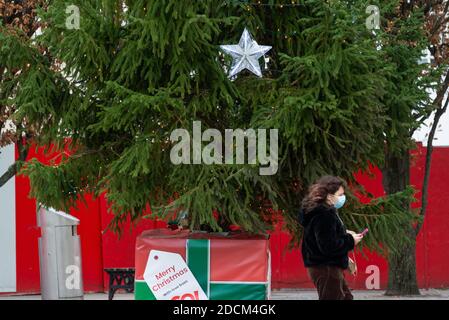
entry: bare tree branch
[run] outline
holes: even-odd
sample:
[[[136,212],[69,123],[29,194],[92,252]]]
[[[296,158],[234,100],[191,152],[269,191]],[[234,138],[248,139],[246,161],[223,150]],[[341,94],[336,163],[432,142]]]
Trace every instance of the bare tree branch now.
[[[415,232],[416,236],[417,236],[422,227],[422,222],[425,216],[428,203],[428,190],[430,177],[432,156],[433,150],[433,142],[438,126],[440,120],[442,115],[446,112],[449,104],[449,97],[448,97],[443,107],[438,108],[436,112],[433,124],[428,137],[425,166],[425,170],[422,188],[422,200],[420,212],[422,219],[415,227]]]
[[[18,143],[17,145],[19,152],[19,159],[7,169],[7,170],[0,178],[0,188],[4,186],[7,182],[19,172],[20,168],[22,162],[25,161],[28,155],[30,146],[28,145],[30,144],[24,144]]]

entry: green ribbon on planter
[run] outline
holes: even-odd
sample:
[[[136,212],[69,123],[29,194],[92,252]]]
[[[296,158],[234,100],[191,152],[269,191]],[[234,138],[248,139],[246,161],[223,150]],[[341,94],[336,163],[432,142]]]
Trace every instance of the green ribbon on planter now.
[[[267,289],[268,283],[255,282],[216,282],[210,281],[210,239],[187,239],[186,244],[186,262],[201,287],[210,300],[263,300],[267,299]],[[156,299],[145,281],[138,279],[135,283],[135,300],[155,300]]]
[[[187,239],[186,244],[186,262],[195,277],[206,295],[210,298],[210,240],[206,239]]]

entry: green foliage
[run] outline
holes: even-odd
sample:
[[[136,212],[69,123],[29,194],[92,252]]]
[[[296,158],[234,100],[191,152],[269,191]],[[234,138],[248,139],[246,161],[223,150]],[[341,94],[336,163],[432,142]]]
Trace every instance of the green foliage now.
[[[364,246],[385,256],[390,252],[396,252],[401,249],[401,243],[412,243],[416,240],[404,236],[402,232],[406,227],[417,223],[421,218],[414,209],[404,212],[404,203],[408,203],[415,202],[415,191],[412,187],[408,187],[405,191],[393,194],[386,197],[376,198],[366,205],[358,203],[354,196],[350,206],[342,210],[342,217],[344,217],[348,228],[357,232],[361,232],[365,227],[369,227],[369,232],[362,242]]]
[[[385,53],[377,48],[379,40],[365,28],[365,8],[362,3],[350,4],[346,1],[301,0],[301,6],[282,9],[265,6],[246,7],[244,3],[206,0],[198,1],[158,0],[99,1],[87,0],[69,1],[55,0],[40,15],[47,26],[35,41],[24,42],[1,31],[0,62],[9,70],[20,67],[26,70],[14,82],[6,81],[0,86],[3,100],[18,107],[17,117],[25,117],[41,128],[38,144],[45,145],[54,143],[58,149],[69,148],[72,154],[56,165],[45,166],[35,161],[28,163],[23,172],[31,178],[32,195],[44,204],[66,210],[85,193],[106,194],[114,217],[111,227],[116,231],[127,220],[137,221],[147,214],[150,203],[154,215],[171,221],[180,210],[188,212],[191,229],[208,227],[220,231],[234,223],[251,232],[263,232],[271,228],[275,216],[269,207],[282,212],[288,229],[294,235],[300,235],[295,216],[307,186],[324,173],[338,175],[355,184],[353,173],[382,163],[385,137],[392,116],[384,104],[398,77],[395,61],[385,60]],[[193,120],[202,121],[203,130],[214,127],[222,132],[227,128],[279,128],[279,170],[275,176],[260,176],[257,165],[173,165],[170,161],[170,133],[177,128],[191,129]],[[218,44],[237,43],[245,25],[261,45],[271,45],[269,68],[260,79],[244,71],[234,82],[228,79],[222,67],[230,61],[220,55]],[[374,235],[388,247],[394,242],[384,234],[401,225],[410,215],[395,209],[396,197],[392,196],[357,208],[345,219],[355,227],[365,226],[368,219]],[[79,5],[81,15],[81,30],[66,30],[66,5]],[[60,65],[51,65],[39,55],[38,47],[47,48]],[[417,93],[404,91],[402,99],[408,103],[417,97]],[[213,212],[219,212],[220,221],[214,219]],[[21,54],[14,57],[11,49]]]
[[[429,64],[419,63],[429,45],[426,33],[423,8],[415,8],[406,18],[397,13],[400,1],[379,1],[384,28],[378,34],[382,47],[382,55],[385,61],[391,62],[394,71],[389,74],[386,90],[390,93],[384,96],[383,101],[387,107],[388,123],[385,133],[389,150],[394,154],[408,153],[415,146],[412,137],[415,130],[419,128],[427,117],[423,116],[427,114],[431,104],[430,90],[437,82],[438,76],[438,70],[434,70]]]

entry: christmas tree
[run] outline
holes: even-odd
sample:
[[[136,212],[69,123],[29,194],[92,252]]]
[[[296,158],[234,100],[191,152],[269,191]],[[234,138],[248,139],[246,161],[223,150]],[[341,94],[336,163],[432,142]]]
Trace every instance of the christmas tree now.
[[[12,165],[4,172],[0,172],[0,188],[4,185],[20,170],[20,166],[26,159],[35,134],[35,128],[30,124],[25,121],[20,121],[13,116],[16,110],[13,104],[0,104],[0,147],[15,143],[18,149],[18,161]],[[39,7],[45,8],[45,4],[43,0],[16,1],[2,1],[0,3],[0,25],[3,32],[7,32],[25,38],[31,38],[39,27],[39,23],[36,14],[36,8]],[[21,69],[13,69],[7,72],[5,62],[0,60],[0,84],[6,78],[11,83],[12,78],[20,74]],[[0,97],[6,98],[6,96],[1,97],[2,91],[0,89]]]
[[[323,174],[339,175],[351,182],[353,193],[364,192],[354,179],[353,173],[383,163],[385,135],[389,117],[385,100],[393,78],[394,66],[379,49],[379,40],[366,25],[366,3],[345,1],[215,1],[209,0],[193,1],[162,0],[84,1],[53,1],[40,14],[42,33],[33,39],[20,38],[2,28],[0,34],[0,60],[6,73],[20,69],[20,74],[10,74],[1,84],[1,104],[15,107],[14,119],[32,124],[38,132],[34,141],[39,145],[51,146],[62,154],[53,165],[47,166],[35,161],[28,162],[23,171],[31,180],[32,194],[40,203],[66,211],[86,193],[105,194],[114,217],[111,227],[117,231],[125,220],[137,221],[149,214],[169,220],[185,213],[190,229],[227,231],[232,224],[251,232],[264,232],[272,228],[277,212],[281,212],[286,226],[292,233],[294,242],[299,238],[296,214],[308,185]],[[236,154],[228,163],[196,163],[192,151],[189,164],[174,164],[171,155],[175,143],[171,137],[174,130],[185,129],[192,138],[195,134],[195,122],[200,123],[202,132],[210,128],[225,138],[227,129],[278,130],[278,158],[275,174],[261,175],[260,167],[266,163],[238,163]],[[369,226],[374,233],[366,245],[379,248],[379,242],[394,249],[395,239],[391,232],[414,218],[410,210],[402,210],[399,204],[413,196],[413,190],[408,189],[365,205],[353,201],[344,218],[349,227]],[[233,59],[220,49],[220,45],[237,45],[245,27],[260,45],[272,47],[259,61],[262,78],[245,69],[229,79]],[[203,141],[200,147],[203,153],[210,141]],[[270,139],[269,146],[277,139]]]

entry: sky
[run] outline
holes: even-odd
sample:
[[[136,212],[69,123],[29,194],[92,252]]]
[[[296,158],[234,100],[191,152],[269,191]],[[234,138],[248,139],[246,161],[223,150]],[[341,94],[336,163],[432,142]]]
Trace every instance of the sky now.
[[[449,114],[447,111],[439,121],[439,125],[437,130],[433,144],[435,146],[440,146],[449,147]],[[430,131],[432,122],[433,124],[434,115],[432,115],[428,121],[426,121],[427,126],[423,126],[416,132],[414,136],[415,140],[422,142],[424,146],[427,146],[427,136]]]
[[[447,111],[440,119],[433,143],[434,146],[449,147],[449,111]],[[422,142],[424,146],[427,146],[428,135],[432,126],[435,116],[434,112],[421,127],[415,133],[413,137],[416,141]],[[430,62],[430,52],[428,52],[426,59],[425,57],[426,62]],[[432,99],[435,99],[437,93],[433,92],[430,94]],[[443,100],[444,103],[449,97],[449,91]]]

